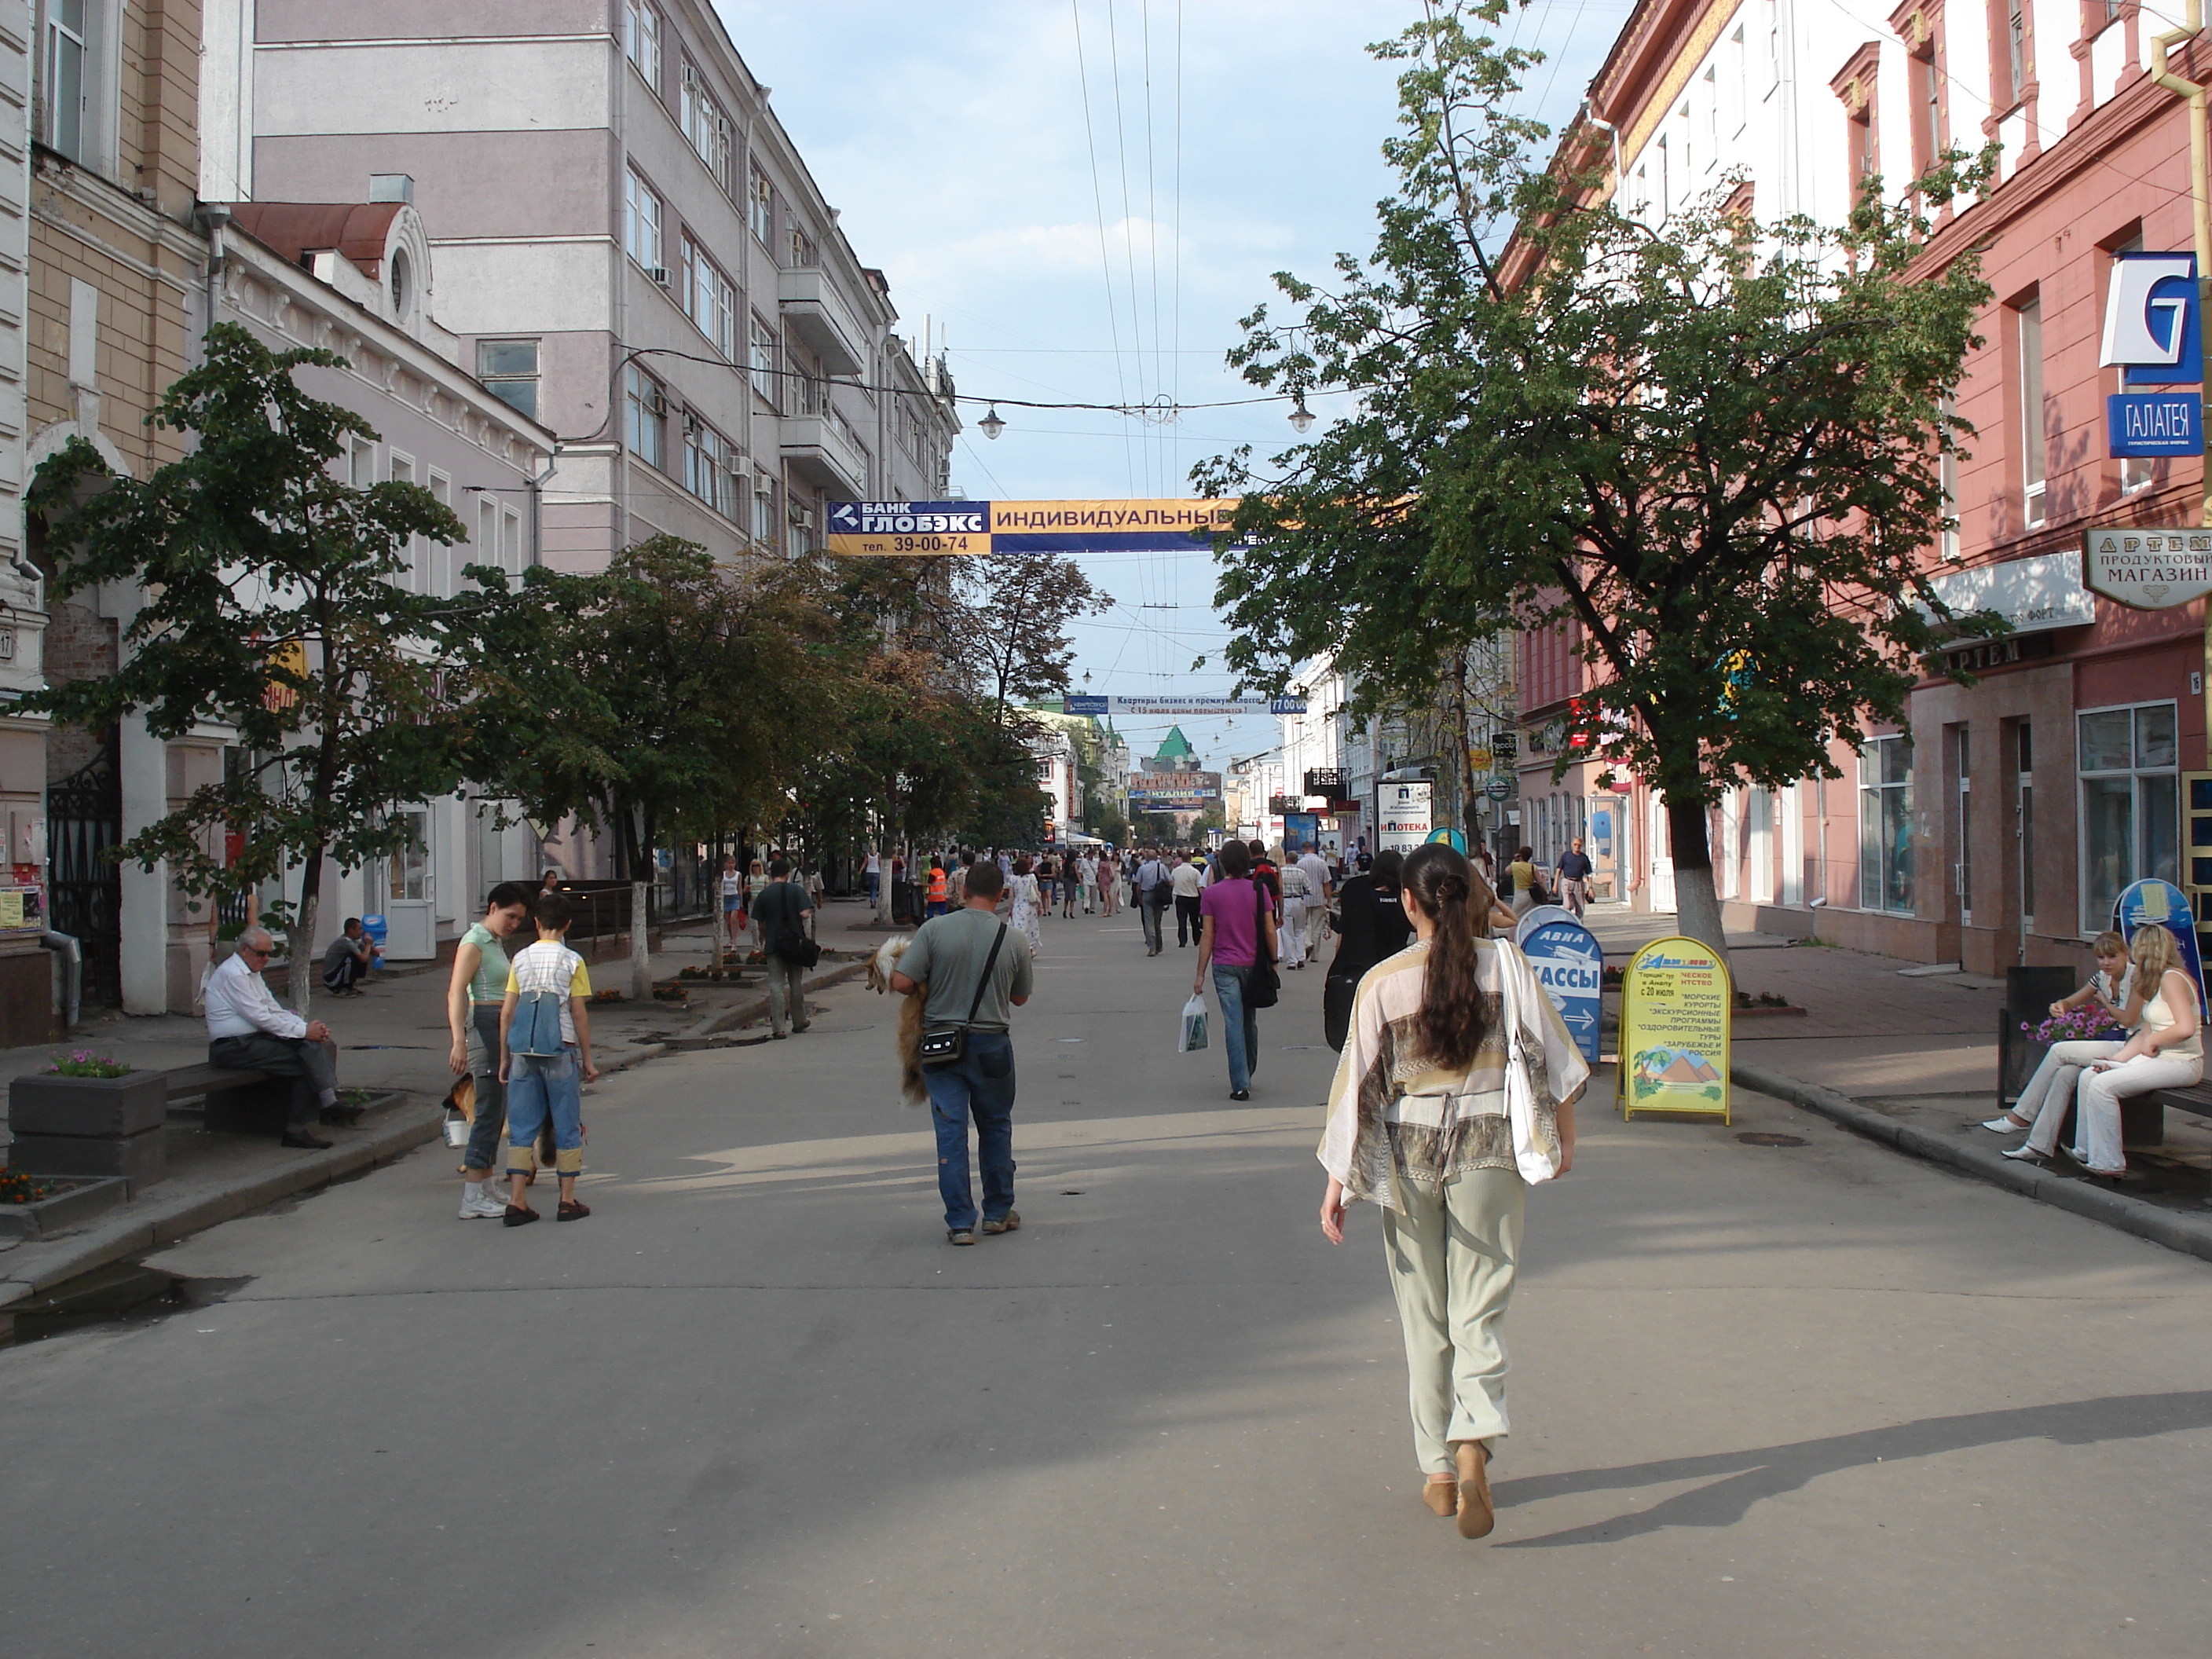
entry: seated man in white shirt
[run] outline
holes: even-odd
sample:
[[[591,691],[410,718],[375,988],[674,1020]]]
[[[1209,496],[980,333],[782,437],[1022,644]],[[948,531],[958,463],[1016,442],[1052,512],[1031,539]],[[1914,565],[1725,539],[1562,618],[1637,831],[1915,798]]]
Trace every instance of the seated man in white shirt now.
[[[291,1079],[291,1102],[282,1140],[287,1147],[321,1150],[333,1144],[313,1133],[319,1110],[322,1122],[351,1124],[361,1116],[361,1109],[340,1107],[336,1087],[335,1047],[327,1026],[280,1006],[260,975],[273,951],[273,939],[265,928],[252,925],[240,936],[235,953],[210,972],[204,992],[211,1064],[232,1069],[257,1069]]]

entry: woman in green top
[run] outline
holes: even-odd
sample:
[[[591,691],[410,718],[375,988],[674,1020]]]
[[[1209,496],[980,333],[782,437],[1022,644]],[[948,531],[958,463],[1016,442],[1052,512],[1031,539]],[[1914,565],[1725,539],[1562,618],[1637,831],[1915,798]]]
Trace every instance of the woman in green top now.
[[[510,965],[502,941],[523,924],[531,913],[532,894],[520,883],[501,883],[490,890],[483,919],[464,933],[455,956],[447,1000],[448,1024],[453,1043],[448,1064],[454,1075],[474,1074],[474,1115],[464,1164],[464,1195],[459,1212],[461,1219],[503,1217],[505,1200],[490,1190],[491,1165],[504,1126],[504,1090],[499,1079],[500,1049],[499,1023]]]

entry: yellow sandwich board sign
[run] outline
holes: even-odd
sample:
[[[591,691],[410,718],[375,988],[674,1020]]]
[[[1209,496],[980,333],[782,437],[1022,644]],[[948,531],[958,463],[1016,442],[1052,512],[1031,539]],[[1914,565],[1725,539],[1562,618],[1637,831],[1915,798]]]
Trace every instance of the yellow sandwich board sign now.
[[[1726,964],[1711,948],[1694,939],[1675,937],[1656,940],[1639,950],[1624,975],[1617,1073],[1618,1096],[1625,1119],[1638,1111],[1715,1114],[1729,1122],[1729,1043],[1733,1003],[1732,982]]]

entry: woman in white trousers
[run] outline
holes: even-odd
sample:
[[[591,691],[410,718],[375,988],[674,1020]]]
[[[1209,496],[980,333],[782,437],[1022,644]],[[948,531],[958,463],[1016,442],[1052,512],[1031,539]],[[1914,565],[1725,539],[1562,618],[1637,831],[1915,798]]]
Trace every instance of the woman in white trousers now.
[[[2125,1038],[2063,1041],[2051,1046],[2012,1108],[1984,1122],[1982,1127],[2000,1133],[2027,1131],[2036,1125],[2044,1109],[2056,1109],[2046,1145],[2054,1145],[2061,1121],[2072,1101],[2079,1072],[2093,1060],[2117,1055]],[[2127,944],[2118,933],[2108,931],[2097,937],[2092,946],[2098,969],[2089,982],[2068,997],[2048,1006],[2053,1019],[2092,1002],[2103,1009],[2125,1034],[2140,1024],[2144,982],[2129,963]]]
[[[2137,929],[2130,952],[2139,984],[2158,988],[2142,1006],[2142,1024],[2113,1056],[2092,1060],[2078,1089],[2075,1145],[2068,1154],[2094,1174],[2112,1178],[2126,1173],[2118,1100],[2160,1088],[2185,1086],[2201,1081],[2203,1068],[2200,1011],[2194,979],[2181,967],[2179,942],[2165,925],[2148,922]],[[2055,1150],[2062,1112],[2046,1102],[2026,1144],[2006,1151],[2008,1157],[2039,1162]]]

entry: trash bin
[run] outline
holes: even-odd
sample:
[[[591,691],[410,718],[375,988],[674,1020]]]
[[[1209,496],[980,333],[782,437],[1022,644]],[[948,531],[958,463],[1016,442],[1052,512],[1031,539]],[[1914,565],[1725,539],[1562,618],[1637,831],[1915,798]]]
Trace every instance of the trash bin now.
[[[894,880],[892,890],[892,921],[895,925],[919,925],[922,919],[920,890],[916,884],[904,879]]]
[[[2047,1045],[2035,1041],[2021,1026],[2038,1024],[2048,1017],[2049,1006],[2071,994],[2080,986],[2080,970],[2063,966],[2015,966],[2007,969],[2006,1001],[1999,1017],[1998,1042],[1999,1051],[1998,1105],[2004,1109],[2015,1102],[2047,1050]]]

